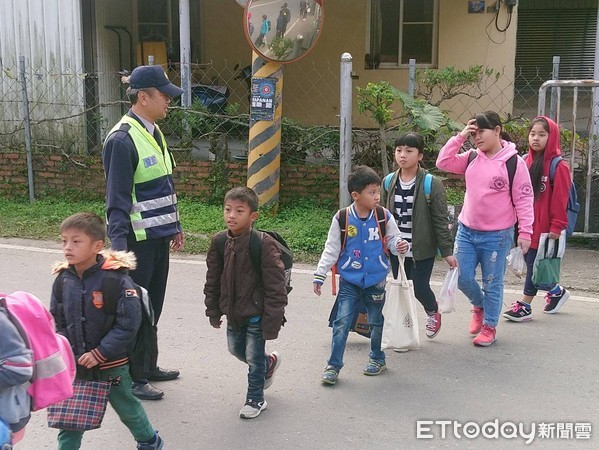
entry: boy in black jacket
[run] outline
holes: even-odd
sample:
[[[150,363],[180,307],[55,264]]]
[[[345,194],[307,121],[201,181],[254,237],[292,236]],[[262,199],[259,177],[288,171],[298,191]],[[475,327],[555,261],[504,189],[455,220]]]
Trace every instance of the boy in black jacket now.
[[[284,267],[276,240],[265,233],[260,234],[252,230],[252,224],[258,217],[258,195],[248,187],[236,187],[227,192],[224,201],[224,219],[228,230],[216,234],[212,239],[206,260],[207,268],[206,282],[204,288],[206,313],[213,328],[220,328],[222,314],[227,316],[227,336],[229,352],[248,365],[248,389],[245,404],[240,411],[240,418],[256,418],[266,407],[264,392],[272,383],[274,374],[282,360],[277,352],[265,354],[265,341],[276,339],[283,322],[287,295]],[[249,252],[251,239],[262,239],[260,274],[253,266]]]
[[[63,220],[60,229],[63,251],[67,261],[56,266],[53,273],[59,273],[53,285],[50,310],[56,322],[57,331],[67,337],[73,350],[77,364],[77,378],[87,379],[95,376],[100,380],[111,382],[109,401],[137,442],[137,448],[144,450],[163,449],[163,441],[152,426],[141,403],[132,393],[132,380],[129,373],[128,348],[135,338],[142,319],[141,305],[135,285],[126,272],[136,266],[134,253],[118,252],[102,252],[106,233],[103,220],[94,213],[78,213]],[[106,330],[106,324],[113,318],[104,310],[103,283],[108,270],[117,271],[122,275],[114,320],[110,329]],[[60,430],[58,436],[58,450],[80,448],[84,431]]]

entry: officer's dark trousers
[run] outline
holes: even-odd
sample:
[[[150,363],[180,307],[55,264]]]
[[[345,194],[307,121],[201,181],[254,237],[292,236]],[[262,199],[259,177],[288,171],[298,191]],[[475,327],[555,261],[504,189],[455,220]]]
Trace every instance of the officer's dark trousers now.
[[[157,325],[163,306],[169,269],[169,260],[170,238],[163,238],[136,242],[128,242],[128,249],[136,254],[137,264],[136,270],[130,271],[131,278],[138,284],[146,288],[154,310],[155,320],[155,325]],[[150,367],[153,371],[157,366],[158,353],[157,336],[157,327],[154,325],[154,335],[148,350],[150,359]]]

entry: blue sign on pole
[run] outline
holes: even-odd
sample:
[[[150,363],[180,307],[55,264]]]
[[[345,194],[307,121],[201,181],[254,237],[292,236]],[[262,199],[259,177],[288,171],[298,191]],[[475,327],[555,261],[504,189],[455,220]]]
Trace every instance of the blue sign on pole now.
[[[260,121],[274,121],[275,105],[276,78],[264,78],[254,77],[252,78],[251,93],[251,107],[250,114],[251,120]]]

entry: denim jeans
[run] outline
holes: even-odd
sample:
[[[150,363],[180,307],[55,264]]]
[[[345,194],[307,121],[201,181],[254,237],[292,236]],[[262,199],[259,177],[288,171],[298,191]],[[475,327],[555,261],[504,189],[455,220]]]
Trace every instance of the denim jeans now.
[[[506,268],[506,257],[510,251],[513,239],[513,226],[507,229],[494,231],[477,231],[459,223],[455,243],[454,254],[458,260],[459,268],[458,288],[464,293],[473,306],[484,308],[484,316],[483,323],[494,327],[497,325],[502,306],[503,298],[504,276]],[[480,263],[483,283],[482,289],[476,278],[476,268]]]
[[[259,402],[264,401],[264,385],[266,372],[269,362],[269,357],[265,352],[265,342],[262,336],[261,320],[254,322],[249,322],[238,329],[234,329],[229,325],[227,325],[227,339],[229,352],[243,362],[248,364],[248,387],[246,400],[253,400]]]
[[[360,302],[364,303],[367,309],[369,326],[371,331],[370,340],[371,344],[370,359],[381,364],[385,364],[385,355],[381,348],[383,318],[382,311],[385,300],[385,280],[374,286],[363,289],[353,284],[341,279],[338,295],[338,308],[336,317],[333,322],[332,349],[328,364],[339,369],[343,368],[343,356],[348,335],[353,325],[353,320]]]

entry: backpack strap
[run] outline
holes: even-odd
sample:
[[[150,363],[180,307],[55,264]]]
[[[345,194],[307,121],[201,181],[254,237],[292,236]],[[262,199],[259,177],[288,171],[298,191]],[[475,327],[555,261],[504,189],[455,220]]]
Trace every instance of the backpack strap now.
[[[106,335],[113,325],[116,317],[117,302],[118,302],[120,287],[120,280],[121,276],[113,270],[105,270],[105,275],[102,284],[103,310],[110,316],[105,325],[103,331],[103,335]]]
[[[477,153],[476,150],[471,150],[468,156],[468,161],[467,166],[469,166],[472,161],[477,157]]]
[[[340,227],[341,233],[341,252],[344,248],[346,243],[347,236],[347,232],[348,214],[349,207],[347,207],[342,209],[337,212],[337,219]]]
[[[215,242],[217,251],[221,258],[222,259],[224,260],[224,252],[225,244],[227,237],[226,233],[222,233],[224,234],[215,237]]]
[[[515,154],[509,158],[506,162],[506,166],[508,174],[509,185],[510,191],[510,196],[512,203],[515,209],[513,197],[513,183],[515,175],[519,154]]]
[[[264,232],[253,229],[252,228],[249,243],[249,253],[251,262],[254,269],[261,277],[261,261],[263,242],[262,243]]]
[[[121,274],[118,273],[113,270],[106,270],[104,279],[102,285],[102,292],[104,304],[102,305],[105,312],[111,315],[115,315],[117,303],[119,296]]]
[[[557,156],[553,157],[550,164],[549,175],[549,179],[551,187],[553,187],[554,177],[555,177],[555,173],[559,164],[563,159],[561,156],[557,155]]]
[[[386,226],[387,218],[385,210],[381,205],[377,205],[374,212],[376,221],[377,221],[377,226],[379,230],[379,234],[383,247],[383,251],[388,255],[388,250],[385,245],[386,237]]]
[[[396,172],[392,172],[383,178],[383,187],[386,192],[389,192],[391,181]]]
[[[431,200],[432,180],[432,176],[429,172],[425,174],[424,183],[424,191],[426,202],[429,206],[431,204]]]

